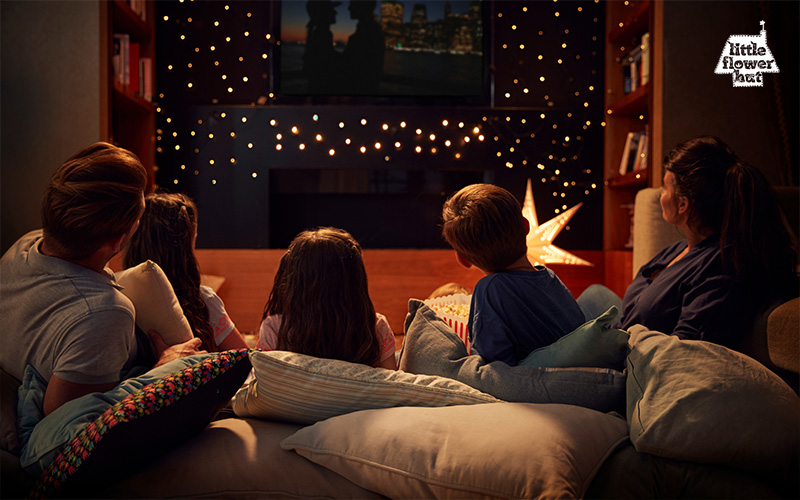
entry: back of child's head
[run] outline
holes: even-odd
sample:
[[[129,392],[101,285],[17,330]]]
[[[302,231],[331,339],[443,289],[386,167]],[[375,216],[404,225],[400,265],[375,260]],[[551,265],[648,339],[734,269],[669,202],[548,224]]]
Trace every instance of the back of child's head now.
[[[376,314],[368,292],[367,277],[359,244],[348,232],[336,228],[325,227],[302,232],[295,237],[281,261],[263,315],[281,314],[282,320],[278,336],[278,348],[318,357],[338,359],[372,365],[379,358],[380,346],[375,334]]]
[[[461,294],[470,295],[471,293],[469,289],[459,284],[454,282],[450,282],[440,286],[433,291],[427,298],[431,299],[448,296],[448,295]]]
[[[178,193],[156,192],[145,197],[145,209],[140,221],[139,229],[135,232],[128,245],[125,255],[125,265],[129,267],[149,259],[157,263],[170,276],[168,270],[181,271],[188,266],[186,260],[194,260],[193,246],[197,231],[197,211],[194,202],[186,195]]]
[[[509,191],[491,184],[473,184],[463,188],[450,197],[444,204],[442,215],[443,220],[442,233],[447,242],[464,258],[483,271],[496,272],[504,270],[527,253],[527,227],[520,203]]]
[[[127,244],[123,260],[125,267],[131,267],[150,259],[161,267],[171,284],[186,317],[196,336],[203,340],[202,349],[216,351],[213,329],[209,323],[208,311],[200,293],[201,277],[199,267],[194,251],[194,243],[197,233],[197,211],[195,203],[189,196],[179,193],[156,192],[145,197],[145,209],[138,229]]]

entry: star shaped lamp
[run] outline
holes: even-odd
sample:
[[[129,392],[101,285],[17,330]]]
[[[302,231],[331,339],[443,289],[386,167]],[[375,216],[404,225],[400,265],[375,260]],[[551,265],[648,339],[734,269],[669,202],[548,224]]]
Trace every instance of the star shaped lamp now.
[[[522,211],[523,215],[530,223],[530,230],[527,236],[528,257],[533,265],[558,264],[584,265],[593,266],[593,264],[555,246],[551,243],[580,207],[581,203],[569,209],[550,220],[539,226],[532,193],[531,180],[528,179],[525,198]]]

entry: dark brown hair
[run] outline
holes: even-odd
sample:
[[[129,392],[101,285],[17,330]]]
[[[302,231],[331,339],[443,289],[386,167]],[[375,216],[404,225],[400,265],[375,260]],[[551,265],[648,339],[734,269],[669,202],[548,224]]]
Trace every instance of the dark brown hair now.
[[[264,309],[262,320],[269,315],[281,315],[281,325],[277,334],[277,348],[313,356],[373,365],[379,361],[381,347],[376,335],[376,314],[368,292],[367,277],[359,244],[348,232],[336,228],[325,227],[301,232],[295,237],[280,262],[269,297]]]
[[[689,222],[704,230],[719,236],[723,261],[729,270],[761,290],[796,284],[796,246],[786,225],[784,216],[766,179],[759,169],[748,163],[739,161],[737,156],[721,139],[711,136],[704,136],[682,142],[666,156],[664,169],[674,174],[676,195],[686,197],[690,202]]]
[[[61,257],[70,260],[82,260],[90,257],[104,244],[128,232],[140,216],[142,199],[147,184],[147,173],[137,156],[129,151],[104,142],[98,142],[82,150],[63,163],[50,178],[42,199],[42,225],[44,237],[49,248]]]
[[[202,340],[202,349],[209,351],[217,351],[213,328],[209,321],[209,314],[200,291],[201,277],[198,263],[194,251],[194,242],[197,232],[197,209],[192,199],[184,194],[159,192],[145,197],[145,208],[138,231],[132,237],[125,251],[124,262],[125,267],[131,267],[150,259],[161,267],[171,284],[186,317],[196,337]]]
[[[509,191],[491,184],[474,184],[462,188],[445,202],[442,213],[442,234],[453,249],[475,266],[487,272],[497,272],[505,269],[527,253],[526,239],[527,235],[525,220],[520,203]]]

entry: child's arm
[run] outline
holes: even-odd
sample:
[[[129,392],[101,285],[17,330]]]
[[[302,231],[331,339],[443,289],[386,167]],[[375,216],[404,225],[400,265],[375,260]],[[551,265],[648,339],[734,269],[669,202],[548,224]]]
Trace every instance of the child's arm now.
[[[396,358],[395,354],[396,350],[396,340],[388,321],[382,314],[376,312],[376,333],[381,345],[380,362],[374,366],[395,370],[397,370]]]

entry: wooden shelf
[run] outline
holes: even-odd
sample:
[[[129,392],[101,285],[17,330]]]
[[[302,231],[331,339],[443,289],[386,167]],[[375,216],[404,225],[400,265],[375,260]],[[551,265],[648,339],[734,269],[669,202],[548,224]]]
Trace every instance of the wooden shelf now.
[[[108,113],[107,140],[136,154],[149,173],[149,185],[153,186],[155,182],[155,105],[115,79],[113,61],[113,35],[120,33],[129,35],[131,43],[139,44],[140,58],[150,58],[155,64],[155,5],[153,0],[146,1],[144,7],[146,11],[144,20],[125,0],[115,0],[107,3],[106,14],[107,23],[102,32],[107,56]]]
[[[113,13],[113,24],[116,32],[122,32],[130,34],[135,39],[149,40],[153,38],[153,28],[131,9],[129,5],[123,0],[114,0]]]
[[[611,178],[607,182],[609,188],[632,188],[641,189],[648,186],[649,176],[649,171],[645,169],[643,170],[629,172],[624,175]]]
[[[625,17],[619,21],[617,25],[610,31],[607,38],[609,42],[619,45],[627,45],[635,36],[648,30],[650,19],[650,0],[642,0],[634,5],[630,11],[626,13]]]
[[[115,105],[126,108],[128,110],[133,112],[150,113],[154,112],[155,108],[153,103],[144,99],[125,86],[115,81],[113,85],[115,101]]]
[[[648,115],[648,99],[650,91],[650,84],[648,83],[640,87],[611,104],[608,109],[608,114],[619,116]]]
[[[660,161],[660,107],[655,107],[660,95],[661,71],[658,67],[661,57],[659,17],[662,11],[658,2],[651,0],[626,2],[612,1],[606,2],[605,119],[604,156],[604,207],[603,246],[605,258],[604,267],[604,283],[621,295],[632,279],[630,237],[632,207],[637,191],[654,184],[654,163]],[[624,93],[627,75],[623,74],[623,63],[632,51],[642,44],[642,36],[649,32],[649,81],[628,94]],[[627,138],[630,132],[647,132],[648,160],[646,168],[619,175],[620,163],[625,153]]]

